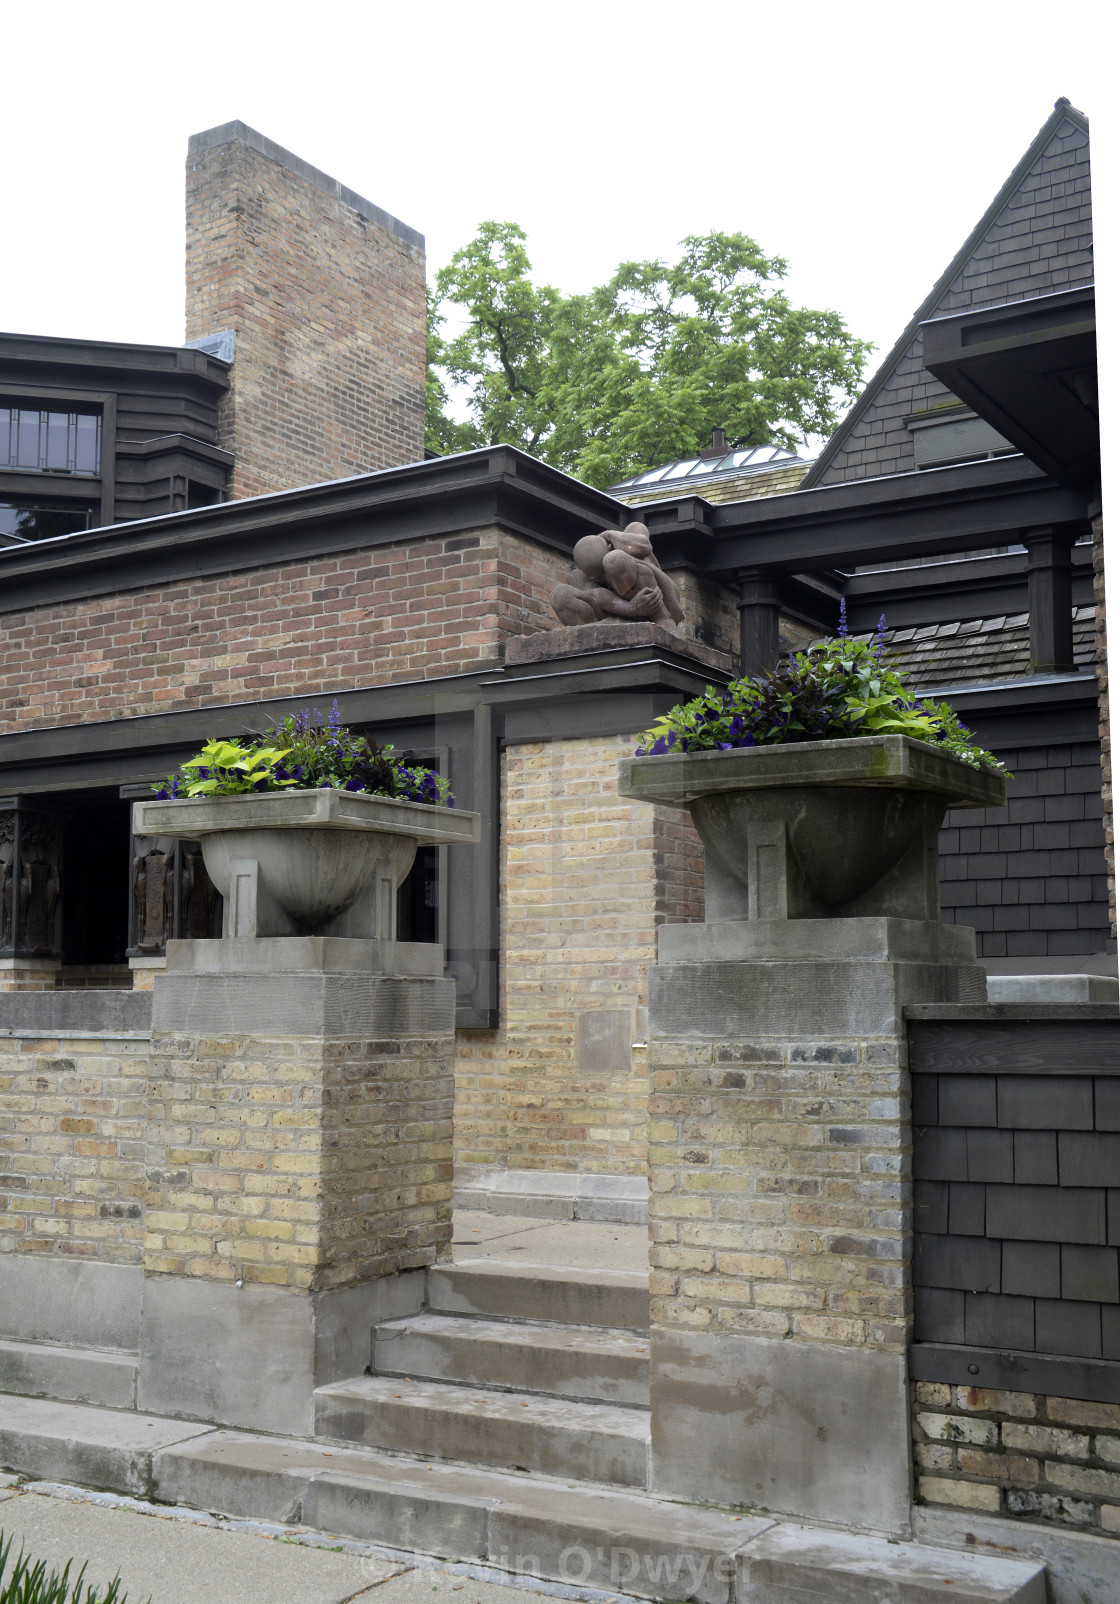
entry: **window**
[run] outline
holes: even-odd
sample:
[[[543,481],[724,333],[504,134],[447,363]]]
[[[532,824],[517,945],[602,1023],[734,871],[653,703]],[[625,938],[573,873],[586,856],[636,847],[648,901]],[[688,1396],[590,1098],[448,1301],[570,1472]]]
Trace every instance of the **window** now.
[[[100,472],[101,418],[100,413],[56,410],[0,405],[0,469],[96,475]]]
[[[0,499],[0,542],[7,545],[50,538],[73,533],[94,527],[100,520],[100,504],[76,502],[51,504],[28,498],[6,496]]]

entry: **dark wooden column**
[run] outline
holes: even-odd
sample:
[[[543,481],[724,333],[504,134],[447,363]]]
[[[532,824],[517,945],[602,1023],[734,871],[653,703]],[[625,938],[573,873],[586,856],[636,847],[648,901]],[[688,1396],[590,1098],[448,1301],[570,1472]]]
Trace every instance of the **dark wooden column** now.
[[[1071,550],[1077,530],[1068,526],[1048,526],[1025,531],[1022,538],[1027,550],[1030,627],[1030,660],[1032,673],[1058,673],[1071,671],[1074,667],[1072,621]]]
[[[743,570],[736,576],[739,584],[740,648],[740,673],[745,676],[758,676],[769,672],[776,664],[779,654],[779,596],[776,578],[764,569]]]

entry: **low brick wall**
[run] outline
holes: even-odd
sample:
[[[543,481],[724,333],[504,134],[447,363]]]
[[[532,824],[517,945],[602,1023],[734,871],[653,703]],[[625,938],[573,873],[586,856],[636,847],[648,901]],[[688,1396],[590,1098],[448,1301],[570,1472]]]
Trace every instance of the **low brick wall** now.
[[[900,1110],[907,1114],[903,1042],[657,1040],[650,1045],[651,1317],[654,1327],[692,1331],[739,1332],[899,1352],[904,1347],[909,1308],[908,1157],[900,1143]]]
[[[153,1039],[148,1110],[148,1184],[143,1261],[146,1272],[312,1290],[342,1287],[391,1273],[430,1265],[446,1255],[451,1236],[453,1062],[450,1041],[242,1038],[216,1040],[156,1035]]]
[[[0,1251],[132,1265],[140,1262],[143,1236],[144,1138],[148,1067],[148,1036],[64,1037],[30,1034],[0,1036]]]
[[[656,959],[656,930],[661,923],[702,918],[703,852],[686,812],[623,801],[617,794],[617,762],[634,751],[633,735],[517,745],[503,755],[501,777],[501,1029],[460,1034],[457,1060],[456,1161],[497,1168],[575,1170],[617,1174],[645,1174],[648,1082],[644,1049],[632,1050],[644,1038],[648,968]]]
[[[1045,1520],[1107,1536],[1120,1537],[1120,1405],[1033,1394],[918,1382],[913,1385],[914,1447],[918,1497],[920,1502],[1033,1521]]]

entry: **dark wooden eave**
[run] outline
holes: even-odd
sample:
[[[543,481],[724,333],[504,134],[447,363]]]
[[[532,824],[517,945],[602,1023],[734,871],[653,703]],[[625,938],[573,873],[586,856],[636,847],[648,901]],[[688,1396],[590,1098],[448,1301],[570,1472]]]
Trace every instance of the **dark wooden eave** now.
[[[1100,455],[1094,286],[1089,286],[926,321],[922,325],[924,363],[928,371],[1059,483],[1093,488],[1100,481]]]

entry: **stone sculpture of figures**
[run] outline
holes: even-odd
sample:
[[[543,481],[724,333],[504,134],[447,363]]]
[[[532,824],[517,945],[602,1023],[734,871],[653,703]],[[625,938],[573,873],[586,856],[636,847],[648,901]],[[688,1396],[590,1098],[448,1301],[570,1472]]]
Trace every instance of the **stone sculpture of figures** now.
[[[173,893],[174,842],[169,838],[134,837],[133,886],[136,949],[144,955],[163,951],[170,932],[173,907]]]
[[[583,537],[574,545],[573,556],[575,564],[566,582],[554,588],[550,600],[554,611],[563,625],[575,626],[611,619],[649,621],[674,631],[684,618],[677,587],[662,571],[653,552],[648,529],[641,522],[632,522],[623,531],[605,530],[601,534]]]

